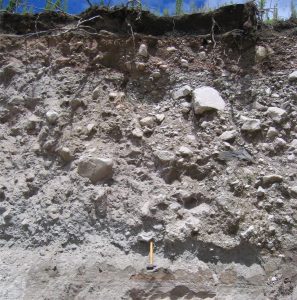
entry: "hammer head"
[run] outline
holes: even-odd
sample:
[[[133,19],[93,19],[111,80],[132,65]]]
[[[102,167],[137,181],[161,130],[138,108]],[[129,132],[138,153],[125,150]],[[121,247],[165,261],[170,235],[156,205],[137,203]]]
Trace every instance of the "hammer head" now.
[[[147,270],[148,271],[154,271],[158,268],[157,267],[156,265],[149,264],[149,266],[148,264],[146,268]]]

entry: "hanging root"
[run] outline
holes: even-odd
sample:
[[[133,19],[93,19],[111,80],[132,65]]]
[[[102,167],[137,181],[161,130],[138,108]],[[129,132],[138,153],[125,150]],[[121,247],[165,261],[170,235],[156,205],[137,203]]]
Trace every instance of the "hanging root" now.
[[[136,48],[135,37],[134,32],[131,24],[128,22],[128,25],[130,29],[133,42],[134,52],[134,56],[136,52]]]
[[[82,31],[88,34],[101,36],[100,35],[100,33],[96,33],[98,32],[93,28],[89,26],[83,25],[84,24],[88,22],[98,18],[102,19],[102,16],[98,15],[92,17],[88,19],[82,20],[84,19],[79,19],[77,23],[69,28],[69,26],[62,27],[58,27],[46,30],[40,31],[38,31],[38,22],[40,15],[38,14],[36,19],[35,22],[35,32],[33,32],[21,35],[13,35],[5,34],[5,36],[9,36],[19,38],[25,38],[25,39],[30,37],[43,35],[50,34],[54,34],[54,32],[56,36],[62,35],[71,32]]]
[[[213,16],[212,15],[212,20],[211,35],[211,39],[214,45],[213,49],[214,48],[216,47],[216,43],[214,29],[215,31],[215,26],[219,26],[218,25]]]

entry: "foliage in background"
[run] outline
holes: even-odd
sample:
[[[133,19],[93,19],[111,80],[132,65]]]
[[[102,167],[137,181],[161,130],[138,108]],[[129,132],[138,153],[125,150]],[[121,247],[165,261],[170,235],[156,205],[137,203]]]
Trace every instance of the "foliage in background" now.
[[[263,21],[263,18],[265,11],[264,9],[266,8],[266,0],[258,0],[258,4],[257,2],[258,6],[260,15],[261,21]],[[266,16],[267,18],[267,15]]]
[[[52,4],[50,0],[46,0],[45,6],[45,10],[51,10],[52,8]]]
[[[142,3],[145,0],[122,0],[123,6],[125,4],[130,7],[136,9],[147,10],[156,15],[160,15],[160,10],[162,15],[169,16],[172,14],[178,15],[182,15],[185,13],[203,13],[208,12],[212,9],[208,6],[208,1],[205,1],[203,6],[200,5],[201,2],[196,0],[191,0],[185,12],[184,7],[184,0],[175,0],[175,12],[165,8],[157,7],[153,8],[146,6]],[[68,0],[44,0],[45,4],[44,8],[31,6],[32,0],[0,0],[0,10],[4,10],[15,13],[16,12],[25,14],[28,13],[32,13],[35,11],[39,11],[43,9],[49,11],[59,11],[68,12]],[[272,23],[279,19],[278,6],[278,0],[256,0],[260,13],[261,20],[267,23]],[[109,8],[111,6],[112,0],[69,0],[72,1],[76,1],[88,3],[90,7],[96,5]],[[297,19],[297,11],[296,4],[297,0],[290,0],[291,13],[291,17]],[[230,0],[225,0],[225,5],[232,4],[237,1]]]
[[[28,8],[29,10],[28,5],[28,0],[25,0],[24,5],[22,11],[23,14],[27,14],[28,12]]]
[[[182,15],[183,13],[183,0],[176,0],[176,15]]]
[[[68,7],[67,4],[67,0],[56,0],[56,2],[53,1],[55,0],[46,0],[45,9],[46,10],[53,11],[58,10],[66,12]]]
[[[18,2],[17,4],[17,0],[10,0],[6,8],[7,11],[10,12],[14,12],[16,10]]]
[[[27,0],[9,0],[5,7],[4,2],[4,0],[0,0],[0,8],[12,13],[16,13],[16,12],[25,14],[28,13],[33,13],[34,11],[34,7],[33,5],[29,5],[29,1]],[[61,11],[66,12],[68,8],[67,1],[68,0],[46,0],[45,3],[44,10],[55,11]],[[41,9],[43,8],[39,8],[37,9]]]
[[[294,0],[291,0],[291,18],[296,19],[297,19],[297,11],[296,7],[294,3]]]
[[[126,5],[132,8],[133,9],[137,9],[141,10],[142,8],[142,0],[128,0]]]
[[[198,12],[199,9],[198,9],[197,5],[194,0],[192,0],[190,3],[190,11],[191,13],[195,13]]]
[[[169,15],[169,10],[166,8],[164,8],[163,12],[163,16],[169,16],[170,14]]]
[[[266,6],[266,0],[258,0],[258,6],[260,10],[263,10]]]
[[[273,21],[277,21],[279,19],[278,10],[278,3],[277,1],[274,5],[273,16]]]

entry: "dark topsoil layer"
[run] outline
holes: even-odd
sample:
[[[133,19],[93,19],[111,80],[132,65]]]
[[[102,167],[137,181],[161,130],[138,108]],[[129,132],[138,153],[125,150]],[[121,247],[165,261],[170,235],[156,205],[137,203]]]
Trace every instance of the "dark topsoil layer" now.
[[[251,3],[232,5],[222,7],[212,12],[206,13],[197,13],[189,15],[170,17],[158,17],[146,11],[141,12],[123,7],[110,10],[97,7],[92,7],[81,14],[76,16],[67,15],[63,13],[49,12],[45,12],[40,14],[30,15],[28,14],[24,15],[5,13],[0,14],[0,29],[1,33],[24,34],[50,30],[67,25],[75,24],[80,21],[94,18],[83,23],[84,26],[90,26],[95,33],[104,30],[124,34],[131,33],[131,26],[133,32],[154,35],[161,35],[174,33],[197,34],[209,34],[212,30],[216,33],[224,33],[236,29],[247,30],[256,26],[257,14],[256,16],[257,9],[255,5]]]

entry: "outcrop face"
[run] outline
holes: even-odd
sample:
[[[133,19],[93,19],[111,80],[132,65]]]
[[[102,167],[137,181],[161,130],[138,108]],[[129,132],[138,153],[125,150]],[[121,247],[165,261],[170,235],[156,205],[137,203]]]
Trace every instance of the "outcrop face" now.
[[[0,270],[0,299],[293,299],[297,298],[297,210],[297,112],[297,87],[294,73],[297,65],[295,28],[275,32],[262,30],[253,34],[241,31],[212,36],[169,34],[158,36],[113,32],[94,26],[97,31],[67,30],[76,26],[75,20],[67,20],[66,25],[60,17],[63,27],[55,34],[16,35],[6,32],[0,35]],[[151,274],[145,270],[148,260],[149,242],[153,238],[155,246],[155,264],[160,268]],[[260,46],[262,55],[258,60]]]

